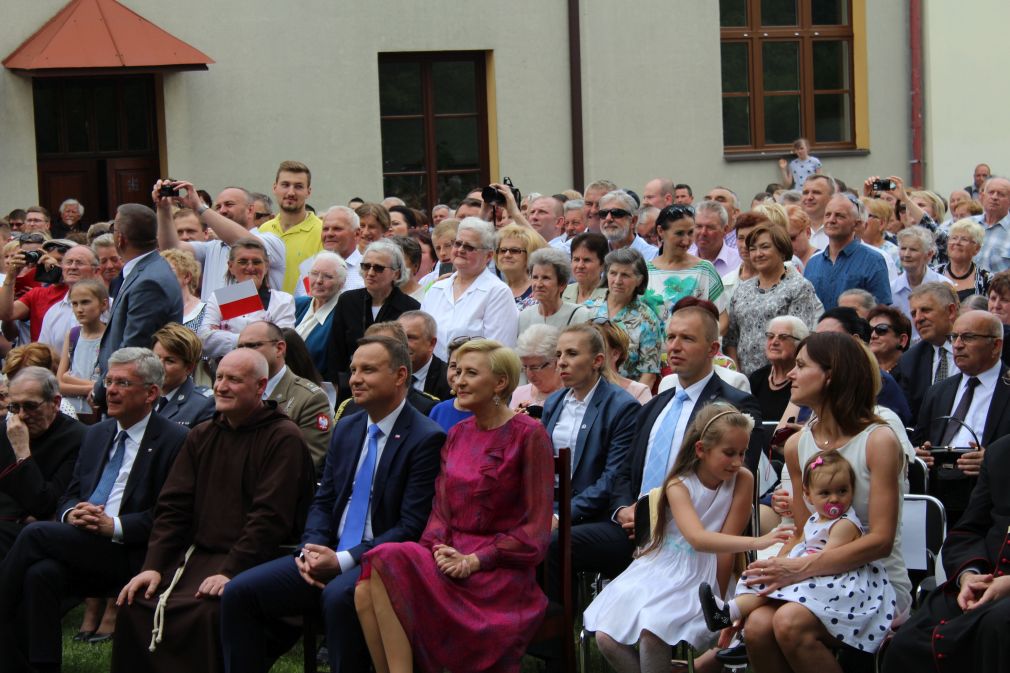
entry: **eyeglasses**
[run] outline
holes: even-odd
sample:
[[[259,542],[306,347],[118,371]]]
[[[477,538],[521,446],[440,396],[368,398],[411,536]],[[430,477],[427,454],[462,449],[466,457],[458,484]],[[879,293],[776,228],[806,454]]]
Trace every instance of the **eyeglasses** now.
[[[888,324],[880,323],[871,327],[872,332],[876,334],[881,336],[885,335],[889,332],[894,331],[896,334],[896,331],[893,326]]]
[[[264,341],[247,342],[241,343],[237,343],[236,348],[243,349],[241,348],[252,349],[258,349],[266,344],[274,344],[279,343],[279,340],[262,340]]]
[[[791,340],[798,341],[799,339],[793,335],[784,333],[778,333],[766,332],[765,335],[766,339],[770,341],[775,340],[782,341]]]
[[[555,362],[553,359],[539,365],[521,365],[521,369],[525,372],[529,372],[529,373],[542,371],[550,367],[554,366]]]
[[[517,256],[526,252],[526,250],[522,248],[506,247],[499,247],[496,252],[500,255],[507,254]]]
[[[268,219],[272,217],[272,213],[266,212],[254,212],[254,219],[258,221],[264,219]]]
[[[374,270],[376,274],[382,274],[386,269],[391,269],[394,267],[373,263],[363,262],[359,264],[359,267],[363,273],[367,273]]]
[[[633,214],[626,210],[618,208],[612,209],[600,209],[598,213],[600,220],[605,219],[609,216],[615,219],[621,219],[629,217]]]
[[[62,266],[71,268],[93,266],[97,266],[90,262],[78,260],[63,260],[61,263]]]
[[[310,280],[315,280],[319,279],[332,281],[336,280],[336,276],[333,274],[317,271],[311,271],[307,274]]]
[[[120,388],[128,388],[143,385],[143,382],[137,382],[126,379],[115,379],[107,377],[104,380],[104,384],[106,388],[111,388],[114,386]]]
[[[40,409],[47,402],[43,401],[25,401],[23,402],[13,402],[9,403],[8,408],[9,411],[14,414],[18,414],[23,411],[26,413],[34,413]]]
[[[479,248],[458,240],[452,242],[452,248],[460,250],[466,254],[470,254],[474,252],[484,248]]]
[[[989,335],[977,334],[969,332],[958,333],[954,332],[948,334],[948,338],[951,343],[956,342],[959,338],[965,345],[969,345],[980,339],[998,339],[1003,337]]]
[[[264,265],[265,261],[262,259],[237,259],[231,261],[238,266],[245,268],[246,267],[259,267]]]

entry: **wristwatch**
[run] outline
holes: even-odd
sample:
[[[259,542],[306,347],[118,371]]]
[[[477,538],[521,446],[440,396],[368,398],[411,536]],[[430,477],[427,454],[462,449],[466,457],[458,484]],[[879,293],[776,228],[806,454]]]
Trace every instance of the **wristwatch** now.
[[[198,216],[201,216],[210,208],[206,205],[201,203],[201,204],[197,209]]]

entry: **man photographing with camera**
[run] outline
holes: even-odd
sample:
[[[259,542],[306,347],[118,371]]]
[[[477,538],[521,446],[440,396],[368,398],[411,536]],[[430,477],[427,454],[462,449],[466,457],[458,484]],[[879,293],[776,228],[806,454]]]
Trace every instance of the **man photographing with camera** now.
[[[62,347],[65,334],[75,323],[69,300],[69,289],[80,280],[93,277],[98,269],[98,260],[91,248],[63,239],[55,239],[42,243],[43,251],[20,251],[14,254],[7,266],[7,274],[0,288],[0,321],[29,320],[31,340],[46,343],[59,351]],[[35,280],[51,284],[33,288],[15,300],[15,285],[18,274],[27,266],[36,266]],[[44,320],[50,327],[41,339]]]
[[[521,212],[518,203],[521,198],[521,193],[512,184],[510,179],[505,177],[505,184],[493,183],[483,188],[481,194],[483,205],[480,215],[480,219],[493,223],[496,229],[500,229],[511,222],[523,226],[529,226],[528,222]]]

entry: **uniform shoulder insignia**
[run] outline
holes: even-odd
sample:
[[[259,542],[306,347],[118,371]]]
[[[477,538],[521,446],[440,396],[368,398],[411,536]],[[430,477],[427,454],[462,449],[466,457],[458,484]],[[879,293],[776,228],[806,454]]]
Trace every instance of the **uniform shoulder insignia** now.
[[[310,380],[306,379],[302,377],[295,377],[295,384],[300,386],[308,390],[313,393],[320,392],[324,392],[320,387]]]
[[[334,422],[339,421],[342,417],[346,409],[347,405],[351,402],[353,398],[349,398],[343,401],[338,407],[334,415]]]
[[[213,390],[205,386],[194,386],[194,392],[199,394],[205,397],[209,398],[213,397]]]
[[[438,402],[442,401],[440,400],[442,399],[430,393],[422,391],[420,391],[422,395],[434,401]]]

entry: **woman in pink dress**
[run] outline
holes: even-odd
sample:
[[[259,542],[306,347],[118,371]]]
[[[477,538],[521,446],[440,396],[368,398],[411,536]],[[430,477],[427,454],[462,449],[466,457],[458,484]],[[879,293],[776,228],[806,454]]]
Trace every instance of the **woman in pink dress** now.
[[[520,660],[543,617],[548,602],[536,583],[536,568],[546,553],[551,531],[553,488],[552,446],[540,422],[509,410],[508,401],[519,380],[519,357],[493,340],[478,339],[466,343],[457,350],[457,394],[460,406],[475,414],[451,428],[443,453],[432,513],[419,542],[381,544],[362,557],[362,572],[354,600],[376,672],[437,671],[495,672],[519,671]]]

